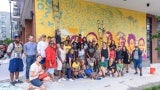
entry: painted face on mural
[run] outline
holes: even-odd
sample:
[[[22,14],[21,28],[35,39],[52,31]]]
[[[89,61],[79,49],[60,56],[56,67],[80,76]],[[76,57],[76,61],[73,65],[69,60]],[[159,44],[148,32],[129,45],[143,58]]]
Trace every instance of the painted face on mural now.
[[[140,39],[138,43],[140,50],[144,51],[145,45],[145,43],[143,39]]]
[[[124,37],[120,37],[119,40],[119,45],[121,46],[125,46],[125,43],[126,41]]]
[[[129,46],[131,50],[134,50],[135,46],[135,42],[134,39],[130,39],[129,44],[130,42]]]

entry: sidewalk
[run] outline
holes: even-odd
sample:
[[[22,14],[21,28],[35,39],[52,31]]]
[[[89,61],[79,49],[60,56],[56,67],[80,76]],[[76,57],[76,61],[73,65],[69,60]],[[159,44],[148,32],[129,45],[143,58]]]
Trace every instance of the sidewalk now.
[[[147,67],[143,68],[143,76],[139,76],[139,73],[138,75],[134,75],[134,70],[130,70],[130,73],[126,74],[125,73],[123,77],[117,77],[115,78],[111,77],[107,77],[100,80],[82,79],[76,79],[76,80],[72,82],[68,81],[63,81],[59,83],[57,82],[58,83],[49,82],[45,83],[47,90],[127,90],[131,89],[145,85],[156,82],[159,82],[160,80],[160,64],[152,64],[151,66],[155,67],[156,69],[156,74],[153,75],[149,74],[149,67]],[[26,90],[28,83],[18,84],[14,87],[9,85],[9,82],[7,82],[3,81],[3,84],[0,80],[0,87],[4,86],[5,85],[9,88],[13,88],[7,90]]]

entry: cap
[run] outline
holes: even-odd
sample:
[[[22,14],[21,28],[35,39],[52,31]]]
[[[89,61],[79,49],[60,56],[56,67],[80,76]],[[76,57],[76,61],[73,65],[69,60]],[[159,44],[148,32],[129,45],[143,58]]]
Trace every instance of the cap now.
[[[20,37],[20,35],[19,34],[15,34],[14,37],[15,38]]]

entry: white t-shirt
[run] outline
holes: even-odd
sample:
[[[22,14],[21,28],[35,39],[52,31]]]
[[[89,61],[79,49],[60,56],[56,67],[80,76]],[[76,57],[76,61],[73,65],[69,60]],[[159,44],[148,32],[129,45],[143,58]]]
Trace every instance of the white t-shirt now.
[[[30,75],[30,80],[32,80],[38,78],[38,74],[38,73],[42,71],[42,69],[41,65],[37,65],[36,63],[33,63],[30,68],[30,71],[33,71],[37,76],[31,77]]]
[[[48,43],[49,42],[41,41],[40,42],[39,41],[37,45],[37,49],[38,55],[39,53],[42,57],[46,57],[45,52],[46,47],[47,49]]]
[[[23,48],[21,44],[18,44],[18,45],[14,43],[10,43],[12,44],[9,44],[8,49],[7,47],[7,52],[12,52],[11,54],[11,58],[22,58],[22,52]],[[16,46],[14,47],[13,48],[13,44]],[[12,49],[14,48],[14,50]],[[12,51],[12,50],[13,50],[14,51]]]
[[[66,51],[60,48],[59,47],[60,54],[61,52],[60,56],[63,62],[64,61],[66,60]]]
[[[80,55],[80,57],[85,55],[85,50],[83,49],[81,50],[79,50],[78,55],[79,57]]]

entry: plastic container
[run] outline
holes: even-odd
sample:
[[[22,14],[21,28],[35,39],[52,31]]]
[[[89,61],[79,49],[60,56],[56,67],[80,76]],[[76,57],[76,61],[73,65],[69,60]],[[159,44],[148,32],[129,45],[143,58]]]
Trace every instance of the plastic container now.
[[[150,74],[155,74],[156,70],[156,68],[152,67],[150,67]]]

